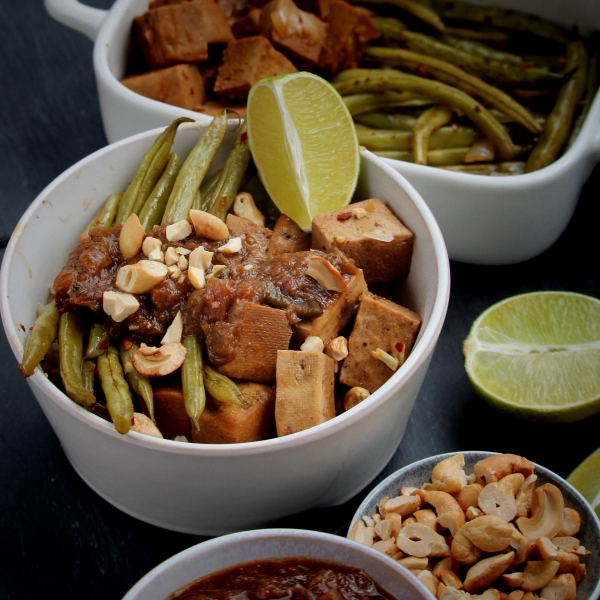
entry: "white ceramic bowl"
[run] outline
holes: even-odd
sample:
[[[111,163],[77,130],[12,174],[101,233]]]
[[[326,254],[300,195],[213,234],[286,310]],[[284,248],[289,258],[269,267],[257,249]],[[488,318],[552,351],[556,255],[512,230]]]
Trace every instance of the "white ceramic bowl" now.
[[[600,158],[600,96],[597,96],[577,141],[560,160],[539,172],[509,177],[486,177],[446,171],[394,160],[387,161],[411,182],[428,203],[442,230],[451,260],[486,265],[498,265],[516,263],[532,258],[550,247],[566,228],[575,209],[581,189],[593,167]],[[147,10],[148,0],[117,0],[108,12],[88,7],[75,0],[45,0],[46,9],[56,19],[84,33],[96,41],[94,51],[94,67],[105,131],[109,142],[155,127],[165,126],[182,113],[205,123],[209,117],[142,97],[121,85],[118,80],[124,75],[126,54],[132,19]],[[560,0],[472,0],[474,4],[492,4],[532,12],[568,27],[576,24],[585,35],[600,27],[600,0],[584,2],[567,2]]]
[[[27,380],[75,469],[91,488],[116,507],[147,522],[170,529],[196,534],[213,535],[252,528],[287,515],[314,507],[341,504],[363,489],[383,468],[397,448],[441,330],[449,297],[449,266],[443,240],[437,224],[423,200],[401,176],[372,154],[363,152],[356,198],[382,197],[416,235],[411,271],[400,300],[420,314],[423,322],[416,345],[403,367],[383,386],[357,407],[322,425],[286,437],[251,443],[216,445],[189,444],[157,439],[135,433],[118,435],[112,425],[80,408],[38,371]],[[43,190],[20,220],[6,250],[0,277],[1,310],[5,330],[15,355],[20,358],[27,328],[34,322],[37,303],[45,303],[50,285],[76,244],[77,237],[108,194],[125,188],[142,155],[161,130],[153,130],[105,147],[74,165]],[[182,157],[194,146],[201,125],[193,124],[181,125],[173,149]],[[224,147],[215,161],[222,164],[228,152]],[[225,146],[231,147],[236,134],[228,135]]]
[[[535,487],[548,483],[554,484],[561,490],[566,506],[577,510],[581,516],[582,520],[580,531],[576,536],[584,547],[592,552],[584,560],[586,567],[586,575],[577,588],[577,600],[597,600],[600,596],[600,523],[590,505],[576,489],[555,473],[535,463],[535,474],[539,475]],[[370,516],[377,511],[377,503],[385,496],[393,497],[399,494],[403,486],[421,487],[423,483],[431,481],[431,473],[434,466],[442,460],[457,453],[453,452],[429,457],[408,465],[393,473],[376,486],[365,498],[353,516],[349,531],[356,520],[366,515]],[[464,451],[465,471],[471,474],[473,465],[480,460],[497,453],[478,451]]]
[[[176,555],[159,565],[145,576],[124,596],[123,600],[165,600],[171,593],[184,587],[201,577],[242,563],[265,559],[293,557],[302,557],[335,562],[361,569],[385,591],[401,600],[430,600],[431,596],[421,582],[408,571],[378,552],[335,535],[310,531],[287,529],[265,529],[227,535],[198,544]]]

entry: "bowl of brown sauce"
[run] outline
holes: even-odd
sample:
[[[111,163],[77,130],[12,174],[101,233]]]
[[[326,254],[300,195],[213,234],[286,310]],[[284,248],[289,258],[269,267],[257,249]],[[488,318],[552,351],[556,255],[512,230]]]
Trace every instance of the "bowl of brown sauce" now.
[[[125,595],[124,600],[167,600],[199,598],[217,598],[225,600],[273,597],[294,599],[351,600],[425,600],[430,597],[424,585],[408,571],[374,550],[332,534],[294,529],[264,529],[225,535],[196,545],[174,556],[157,566],[144,577]]]

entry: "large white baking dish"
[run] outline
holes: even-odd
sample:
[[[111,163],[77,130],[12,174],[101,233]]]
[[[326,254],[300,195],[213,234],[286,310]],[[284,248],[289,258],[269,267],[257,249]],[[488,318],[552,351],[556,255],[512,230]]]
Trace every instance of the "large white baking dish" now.
[[[517,263],[536,256],[552,245],[568,225],[576,206],[582,186],[600,157],[600,96],[597,96],[577,141],[560,160],[539,172],[509,177],[487,177],[451,172],[394,160],[387,161],[414,185],[429,205],[441,228],[451,259],[475,264],[494,265]],[[119,78],[123,76],[132,19],[147,10],[149,0],[117,0],[109,11],[90,8],[75,0],[45,0],[46,9],[57,20],[82,32],[94,40],[94,68],[105,131],[110,143],[141,131],[168,124],[175,118],[185,114],[205,124],[211,117],[155,101],[136,94],[119,83]],[[493,4],[531,12],[566,26],[578,26],[585,35],[600,27],[600,0],[574,1],[552,0],[471,0],[480,4]]]

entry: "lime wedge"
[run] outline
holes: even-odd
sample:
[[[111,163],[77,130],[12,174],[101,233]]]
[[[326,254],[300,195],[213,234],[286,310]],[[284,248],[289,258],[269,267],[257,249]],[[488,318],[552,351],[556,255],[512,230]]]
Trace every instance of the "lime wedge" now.
[[[589,456],[568,476],[567,481],[580,492],[593,508],[600,518],[600,447]]]
[[[464,344],[465,365],[468,376],[477,393],[494,406],[519,416],[539,421],[572,422],[600,411],[600,300],[570,292],[537,292],[508,298],[489,308],[476,319]]]
[[[319,213],[349,204],[355,189],[359,171],[359,147],[352,119],[340,96],[327,81],[311,73],[299,72],[262,80],[253,85],[249,94],[247,108],[247,131],[254,161],[265,188],[280,211],[290,217],[305,231],[310,231],[312,218]]]

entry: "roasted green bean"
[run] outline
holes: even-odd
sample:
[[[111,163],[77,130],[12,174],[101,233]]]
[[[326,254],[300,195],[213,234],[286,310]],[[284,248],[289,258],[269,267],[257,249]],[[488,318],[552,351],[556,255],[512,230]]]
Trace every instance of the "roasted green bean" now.
[[[598,90],[599,84],[599,73],[598,54],[589,55],[588,66],[588,72],[585,96],[581,102],[581,110],[573,125],[566,149],[570,148],[575,141],[580,132],[589,112],[589,110]]]
[[[510,41],[511,37],[507,32],[485,28],[461,28],[446,26],[444,33],[447,35],[455,36],[471,40],[492,43],[502,43]]]
[[[102,227],[106,229],[110,229],[117,213],[119,204],[123,195],[121,192],[117,192],[108,196],[108,197],[88,225],[84,231],[86,233],[97,227]]]
[[[513,119],[532,133],[540,133],[542,128],[527,109],[501,90],[488,84],[479,78],[468,74],[461,69],[442,60],[401,49],[379,48],[374,47],[367,50],[367,57],[390,66],[406,68],[414,72],[420,73],[424,71],[429,75],[442,82],[459,89],[471,96],[479,98],[488,105],[496,108]],[[398,71],[390,73],[385,71],[385,76],[390,76]],[[373,70],[369,70],[371,77],[375,76]]]
[[[574,73],[560,90],[556,103],[547,119],[543,132],[537,144],[528,158],[525,169],[526,173],[538,170],[555,161],[568,138],[575,111],[585,90],[587,74],[587,54],[583,41],[575,41],[568,44],[566,69]]]
[[[356,2],[362,5],[369,4],[387,4],[395,7],[411,15],[424,23],[441,32],[445,29],[444,23],[440,18],[438,14],[425,5],[413,0],[351,0],[351,2]]]
[[[470,146],[464,147],[436,150],[430,150],[427,154],[427,165],[434,167],[439,167],[462,164],[470,149]],[[394,159],[406,162],[414,162],[414,155],[412,151],[375,151],[374,153],[382,157]]]
[[[539,37],[566,45],[569,41],[567,33],[564,29],[540,18],[514,9],[505,9],[494,6],[480,6],[456,0],[451,2],[438,1],[434,5],[442,19],[452,19],[470,22],[533,34]]]
[[[447,44],[464,52],[472,54],[486,60],[490,60],[499,63],[505,63],[517,66],[521,66],[524,62],[522,57],[512,53],[490,47],[474,40],[462,39],[449,35],[442,37],[442,41]]]
[[[228,124],[227,113],[224,109],[209,124],[184,162],[176,179],[174,187],[168,201],[162,220],[162,224],[173,223],[187,218],[203,179],[226,134]]]
[[[392,76],[374,81],[367,77],[360,79],[339,83],[334,86],[342,95],[351,91],[356,93],[392,90],[407,91],[429,96],[438,100],[467,115],[495,145],[503,158],[509,159],[514,156],[515,149],[511,138],[503,127],[489,112],[483,105],[462,91],[442,83],[402,73],[398,73]]]
[[[227,211],[231,208],[251,158],[251,152],[247,137],[247,132],[246,121],[241,126],[233,148],[228,158],[216,188],[211,193],[211,199],[208,211],[225,221]],[[224,208],[219,210],[216,204],[217,197],[226,197],[226,202]]]
[[[385,108],[416,106],[427,106],[435,103],[435,101],[424,97],[421,95],[405,92],[386,91],[382,93],[360,93],[344,96],[343,100],[350,113],[352,116]]]
[[[207,211],[211,202],[212,193],[218,184],[220,180],[223,169],[222,167],[210,177],[204,179],[195,197],[192,209]]]
[[[86,359],[96,358],[105,352],[110,344],[110,339],[103,325],[95,323],[91,325],[86,351],[84,357]]]
[[[184,403],[186,412],[191,422],[194,433],[200,430],[200,418],[204,410],[206,401],[206,394],[204,385],[203,368],[202,349],[200,340],[194,335],[188,335],[183,338],[182,343],[187,348],[187,353],[181,368],[181,373]]]
[[[412,131],[417,120],[414,116],[397,113],[374,112],[356,116],[354,120],[358,124],[378,129],[395,129],[405,131]]]
[[[233,404],[245,409],[250,407],[252,403],[246,399],[236,384],[230,379],[213,368],[208,364],[204,362],[203,367],[204,383],[206,391],[211,396],[218,401],[226,403]]]
[[[442,166],[443,169],[470,174],[491,176],[506,175],[504,176],[524,174],[525,162],[521,161],[512,161],[510,162],[478,164],[447,166]]]
[[[176,153],[171,153],[169,160],[160,178],[151,193],[146,200],[139,214],[140,223],[145,231],[149,231],[155,226],[160,224],[163,215],[170,195],[173,189],[176,179],[181,167],[181,161],[179,157]]]
[[[120,348],[120,355],[121,363],[125,377],[130,386],[143,400],[151,420],[155,421],[154,409],[153,390],[149,378],[137,372],[133,366],[131,358],[134,353],[139,349],[138,345],[134,344],[129,340],[126,339],[121,341]]]
[[[94,395],[94,385],[96,365],[94,361],[85,359],[82,362],[81,373],[82,371],[82,385],[87,389]]]
[[[67,395],[77,403],[87,408],[95,401],[94,395],[84,386],[82,376],[83,346],[83,333],[79,317],[76,313],[66,312],[60,316],[58,333],[60,364],[60,375]]]
[[[430,108],[419,117],[414,128],[414,139],[413,143],[414,163],[427,165],[427,153],[429,149],[429,143],[432,133],[451,122],[453,110],[442,104]]]
[[[144,155],[132,180],[121,199],[116,219],[116,224],[123,224],[132,213],[138,214],[161,176],[169,160],[170,150],[179,125],[184,122],[193,122],[193,120],[185,117],[174,120],[155,140],[151,147]]]
[[[35,368],[42,361],[58,334],[59,320],[59,312],[54,302],[51,302],[36,319],[27,337],[23,350],[23,357],[18,369],[26,377],[32,375]]]
[[[105,353],[97,358],[97,368],[98,374],[106,400],[106,404],[116,430],[119,434],[126,434],[131,428],[134,412],[133,403],[129,387],[125,379],[123,371],[119,358],[119,352],[114,346],[110,346]]]

